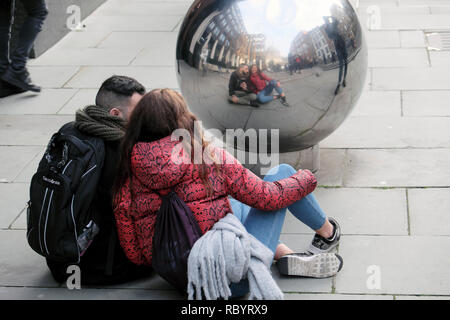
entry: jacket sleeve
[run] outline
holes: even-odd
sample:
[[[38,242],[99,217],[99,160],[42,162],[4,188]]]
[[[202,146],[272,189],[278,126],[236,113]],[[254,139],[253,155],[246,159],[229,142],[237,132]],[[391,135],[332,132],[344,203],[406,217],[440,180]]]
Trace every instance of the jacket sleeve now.
[[[265,74],[263,73],[261,73],[261,77],[265,80],[269,82],[273,80]]]
[[[314,175],[308,170],[300,170],[291,177],[274,182],[268,182],[261,179],[249,170],[245,168],[233,157],[227,153],[226,157],[226,161],[222,167],[226,186],[229,195],[238,200],[254,208],[266,211],[278,210],[286,207],[301,199],[313,191],[317,185],[317,181]]]
[[[140,252],[141,252],[136,235],[135,225],[130,215],[129,214],[129,210],[131,202],[129,191],[128,183],[121,188],[120,193],[116,196],[115,203],[114,211],[115,217],[119,240],[120,244],[123,249],[125,254],[129,260],[135,264],[139,265],[144,264],[144,260]]]
[[[232,73],[231,77],[230,75],[229,88],[229,96],[231,96],[235,94],[236,88],[235,81],[236,83],[236,77],[235,73]]]

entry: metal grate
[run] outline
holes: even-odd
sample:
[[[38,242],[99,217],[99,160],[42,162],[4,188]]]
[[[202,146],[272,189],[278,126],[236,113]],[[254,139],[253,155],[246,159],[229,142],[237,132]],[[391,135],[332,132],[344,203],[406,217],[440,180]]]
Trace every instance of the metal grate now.
[[[427,41],[427,46],[429,51],[450,51],[450,32],[427,32],[429,33],[425,33]]]

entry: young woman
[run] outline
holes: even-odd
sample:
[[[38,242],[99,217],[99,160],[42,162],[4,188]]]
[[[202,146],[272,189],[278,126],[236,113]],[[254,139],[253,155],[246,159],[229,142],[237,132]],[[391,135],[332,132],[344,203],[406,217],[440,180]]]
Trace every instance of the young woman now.
[[[261,103],[267,103],[274,100],[280,98],[282,104],[286,106],[290,106],[289,105],[286,100],[285,94],[284,94],[280,83],[270,78],[262,72],[257,65],[252,65],[250,72],[250,80],[253,84],[255,88],[254,91],[257,95],[258,99]],[[279,94],[277,95],[271,95],[274,90]]]
[[[128,258],[137,265],[152,265],[152,241],[157,212],[161,204],[160,194],[166,194],[170,191],[176,192],[192,211],[204,234],[220,219],[231,212],[239,217],[246,229],[272,251],[282,274],[315,277],[328,277],[337,273],[342,266],[342,259],[338,255],[327,253],[338,244],[340,236],[340,227],[334,219],[327,219],[311,192],[316,186],[315,177],[307,170],[297,171],[287,165],[276,167],[262,180],[244,167],[225,150],[208,145],[201,134],[194,133],[194,124],[197,120],[196,116],[190,112],[182,96],[171,89],[159,89],[152,91],[143,97],[131,115],[123,142],[121,158],[115,189],[115,213],[120,242]],[[287,208],[298,218],[317,232],[310,247],[313,253],[297,254],[279,242],[280,235]],[[176,129],[186,129],[194,139],[188,142],[193,150],[200,147],[203,152],[204,161],[200,164],[194,164],[193,159],[183,148],[179,148],[180,141],[171,136]],[[234,296],[242,296],[248,292],[248,284],[244,281],[239,284],[233,284],[232,289]]]

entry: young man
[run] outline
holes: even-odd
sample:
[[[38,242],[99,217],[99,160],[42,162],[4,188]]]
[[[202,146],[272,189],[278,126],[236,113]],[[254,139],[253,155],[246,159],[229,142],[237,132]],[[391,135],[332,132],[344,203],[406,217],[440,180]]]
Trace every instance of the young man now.
[[[68,125],[74,127],[75,131],[88,136],[94,136],[102,139],[105,144],[105,157],[101,176],[92,206],[100,230],[81,259],[79,266],[81,270],[81,283],[85,285],[94,285],[99,284],[103,285],[121,283],[151,274],[151,269],[147,267],[139,267],[130,262],[126,257],[118,241],[116,225],[112,205],[112,188],[116,173],[116,166],[119,160],[119,146],[125,131],[125,126],[132,111],[145,93],[145,88],[138,82],[131,78],[123,76],[113,76],[103,83],[96,96],[96,104],[76,111],[76,120]],[[63,282],[68,278],[67,270],[68,264],[60,263],[47,259],[47,263],[56,281]]]
[[[22,25],[15,50],[10,55],[10,47],[11,29],[14,19],[15,0],[2,0],[0,3],[0,78],[7,84],[3,85],[8,92],[15,93],[26,91],[40,92],[41,88],[32,83],[26,68],[26,63],[35,40],[37,36],[42,29],[43,24],[48,14],[48,11],[44,0],[20,0],[27,13],[27,17]]]
[[[249,79],[249,69],[248,65],[241,64],[238,69],[231,74],[229,82],[229,96],[228,100],[232,103],[244,105],[249,105],[253,107],[260,107],[257,103],[257,96],[252,91],[252,85]]]

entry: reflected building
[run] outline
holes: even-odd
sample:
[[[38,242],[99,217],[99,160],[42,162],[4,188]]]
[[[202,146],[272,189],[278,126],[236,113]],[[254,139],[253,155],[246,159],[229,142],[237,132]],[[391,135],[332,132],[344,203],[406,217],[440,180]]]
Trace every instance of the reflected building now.
[[[190,42],[183,43],[189,47],[176,48],[178,52],[182,51],[189,56],[189,60],[193,67],[200,69],[205,68],[216,71],[221,71],[229,69],[234,69],[241,63],[263,65],[265,61],[265,36],[261,34],[248,34],[240,10],[235,4],[222,11],[214,10],[212,6],[210,12],[204,21],[197,27],[196,32],[192,37]],[[210,1],[204,1],[201,5],[207,7]],[[221,3],[221,1],[215,1],[216,5]],[[188,37],[191,35],[187,34],[184,36]]]

